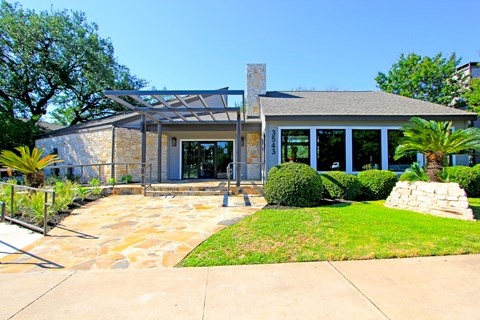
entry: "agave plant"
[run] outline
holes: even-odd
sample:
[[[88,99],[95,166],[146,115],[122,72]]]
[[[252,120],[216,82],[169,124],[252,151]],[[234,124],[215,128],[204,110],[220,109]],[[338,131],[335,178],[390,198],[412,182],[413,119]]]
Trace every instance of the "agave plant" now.
[[[46,167],[55,164],[53,163],[64,162],[60,160],[56,154],[49,155],[41,158],[44,149],[40,150],[34,147],[30,152],[29,146],[22,146],[15,149],[20,153],[20,155],[8,150],[3,150],[0,155],[0,165],[17,170],[25,174],[25,184],[32,187],[37,187],[44,183],[44,174],[42,170]]]

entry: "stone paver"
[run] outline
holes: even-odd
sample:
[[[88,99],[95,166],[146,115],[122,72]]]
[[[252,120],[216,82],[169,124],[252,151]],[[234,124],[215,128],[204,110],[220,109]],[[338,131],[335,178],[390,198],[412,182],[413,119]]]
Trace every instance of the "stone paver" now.
[[[247,201],[252,205],[246,206],[244,197],[230,197],[227,208],[223,206],[225,200],[223,196],[210,196],[155,198],[138,195],[113,195],[96,201],[76,210],[48,235],[17,252],[0,259],[0,272],[24,272],[50,270],[142,269],[174,266],[180,261],[194,248],[210,236],[244,217],[254,213],[266,205],[265,198],[249,196]]]

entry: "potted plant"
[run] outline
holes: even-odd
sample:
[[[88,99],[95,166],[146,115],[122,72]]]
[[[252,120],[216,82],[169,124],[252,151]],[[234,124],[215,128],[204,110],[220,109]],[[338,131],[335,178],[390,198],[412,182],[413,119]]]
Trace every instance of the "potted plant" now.
[[[44,149],[40,150],[34,147],[31,151],[27,145],[15,148],[20,154],[20,155],[8,150],[3,150],[0,155],[0,164],[8,168],[17,170],[25,174],[25,185],[33,187],[38,187],[44,183],[44,174],[42,170],[46,167],[62,161],[58,159],[58,155],[54,154],[41,158]]]

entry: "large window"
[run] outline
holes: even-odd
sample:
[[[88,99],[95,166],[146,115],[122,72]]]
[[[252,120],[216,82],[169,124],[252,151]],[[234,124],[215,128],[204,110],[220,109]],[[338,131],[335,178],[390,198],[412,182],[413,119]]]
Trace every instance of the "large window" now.
[[[397,160],[394,160],[395,149],[399,145],[400,141],[404,134],[399,130],[388,130],[388,170],[395,171],[403,171],[409,167],[412,163],[417,161],[416,158],[416,154],[414,151],[411,155],[405,156]]]
[[[371,169],[382,169],[381,165],[382,161],[381,156],[381,130],[352,130],[352,153],[353,171],[359,171]]]
[[[281,131],[281,136],[282,142],[281,146],[282,150],[281,153],[281,157],[282,163],[291,161],[296,162],[304,163],[310,165],[310,130],[306,129],[302,130],[296,130],[289,129]]]
[[[346,147],[345,130],[339,129],[317,129],[317,171],[330,171],[335,170],[342,171],[346,171]]]

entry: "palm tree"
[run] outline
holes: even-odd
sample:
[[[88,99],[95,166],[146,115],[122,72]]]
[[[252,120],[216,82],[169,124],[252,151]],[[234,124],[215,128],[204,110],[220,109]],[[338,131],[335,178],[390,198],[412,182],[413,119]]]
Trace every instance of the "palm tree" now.
[[[20,154],[20,155],[8,150],[3,150],[0,155],[0,164],[8,168],[17,170],[25,174],[25,185],[33,187],[37,187],[43,184],[44,180],[44,174],[42,170],[46,167],[55,164],[53,163],[63,162],[63,160],[58,159],[56,154],[48,155],[42,158],[43,151],[33,147],[32,152],[28,146],[22,146],[15,148]]]
[[[476,128],[469,128],[462,130],[451,131],[452,121],[441,122],[431,121],[416,117],[410,119],[409,124],[405,125],[400,129],[403,131],[404,136],[399,145],[395,151],[394,159],[396,160],[413,152],[425,154],[427,175],[431,182],[440,182],[438,174],[445,165],[448,155],[469,153],[473,150],[480,150],[480,129]]]

